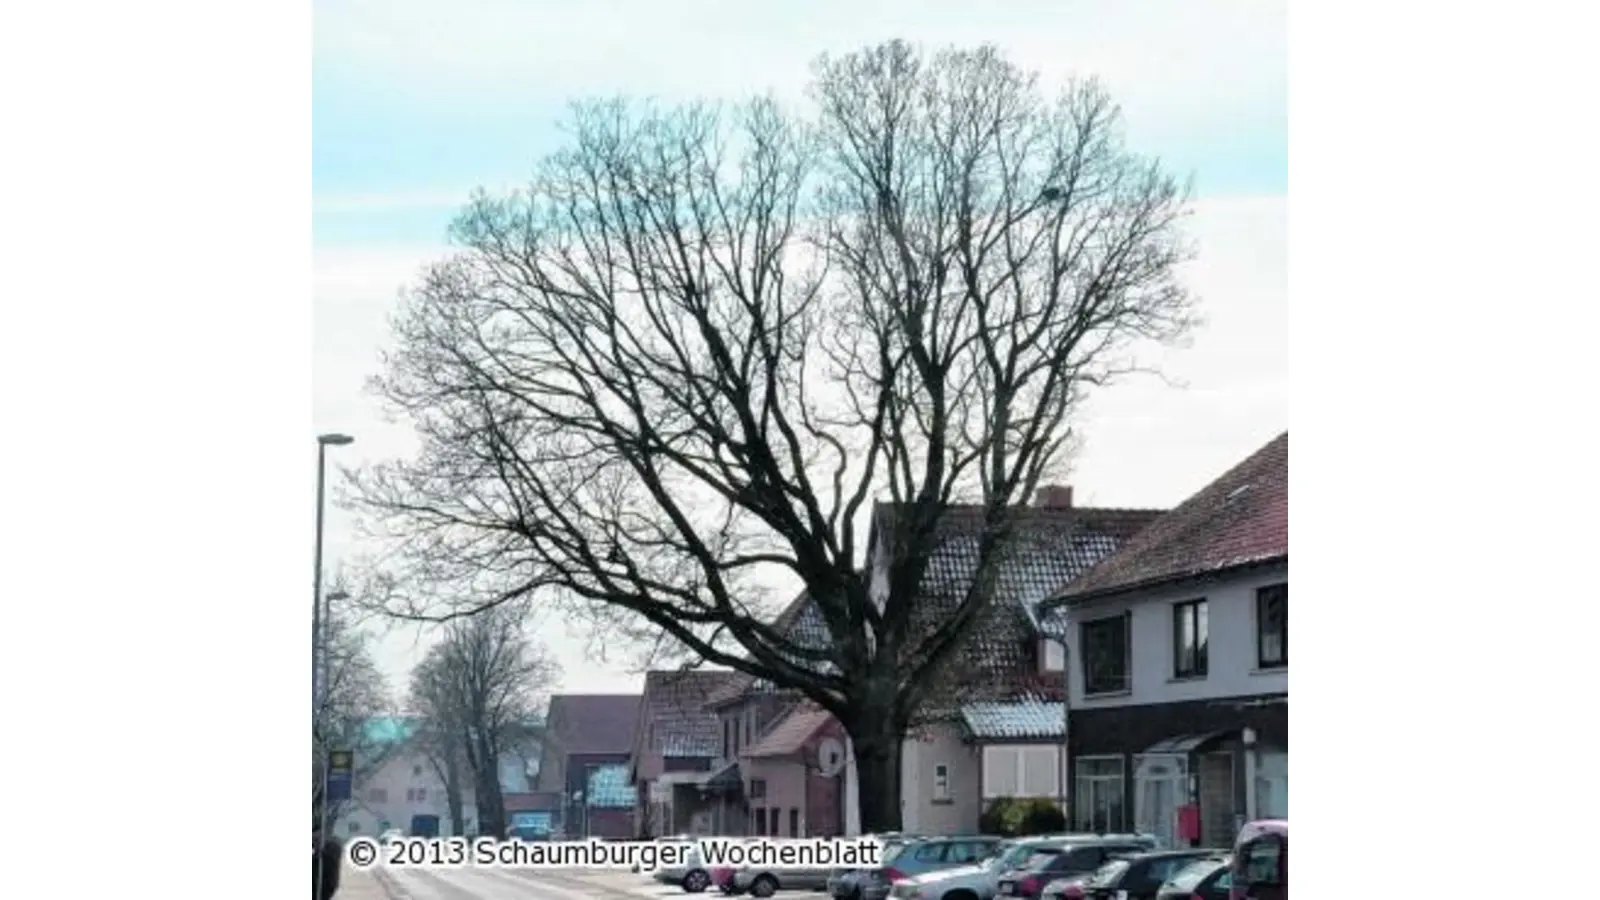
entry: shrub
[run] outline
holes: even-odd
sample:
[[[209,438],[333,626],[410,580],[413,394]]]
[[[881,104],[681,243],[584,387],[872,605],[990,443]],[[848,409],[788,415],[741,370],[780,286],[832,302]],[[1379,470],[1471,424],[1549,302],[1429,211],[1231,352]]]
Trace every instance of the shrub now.
[[[994,799],[980,817],[979,828],[981,833],[1007,837],[1016,835],[1022,824],[1022,808],[1016,799],[1008,797]]]
[[[1020,834],[1033,835],[1063,833],[1067,827],[1065,814],[1055,801],[1043,798],[1034,798],[1021,806]]]

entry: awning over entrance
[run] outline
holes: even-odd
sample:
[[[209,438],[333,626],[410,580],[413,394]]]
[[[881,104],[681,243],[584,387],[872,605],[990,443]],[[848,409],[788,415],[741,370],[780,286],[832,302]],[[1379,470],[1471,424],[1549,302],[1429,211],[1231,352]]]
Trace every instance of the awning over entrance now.
[[[1161,740],[1144,750],[1143,754],[1189,754],[1201,746],[1234,733],[1231,729],[1211,732],[1178,736]]]
[[[673,780],[676,785],[699,788],[704,793],[718,794],[742,790],[743,783],[738,763],[728,763],[720,768],[705,772],[693,773],[674,773],[678,776]]]

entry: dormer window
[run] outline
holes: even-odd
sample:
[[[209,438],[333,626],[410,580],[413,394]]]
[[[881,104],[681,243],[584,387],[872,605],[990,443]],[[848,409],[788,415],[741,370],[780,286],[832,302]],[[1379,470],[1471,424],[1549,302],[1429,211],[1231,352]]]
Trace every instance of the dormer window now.
[[[1065,670],[1065,649],[1062,642],[1049,638],[1040,640],[1040,647],[1039,656],[1041,673],[1059,673]]]

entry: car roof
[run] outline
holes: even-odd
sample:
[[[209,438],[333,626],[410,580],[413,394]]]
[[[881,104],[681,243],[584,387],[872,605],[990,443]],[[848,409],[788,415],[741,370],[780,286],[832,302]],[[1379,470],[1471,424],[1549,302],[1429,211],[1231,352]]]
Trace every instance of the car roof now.
[[[1193,858],[1196,862],[1213,858],[1220,860],[1226,855],[1226,851],[1202,848],[1180,849],[1118,854],[1117,858],[1132,861],[1169,858]]]

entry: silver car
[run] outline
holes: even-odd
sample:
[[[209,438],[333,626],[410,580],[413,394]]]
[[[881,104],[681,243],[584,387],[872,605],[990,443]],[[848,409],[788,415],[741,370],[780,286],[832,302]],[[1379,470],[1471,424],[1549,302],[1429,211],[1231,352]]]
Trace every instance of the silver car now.
[[[680,886],[689,893],[702,893],[712,884],[712,877],[700,857],[697,846],[686,855],[685,865],[679,866],[658,868],[651,874],[654,880],[661,883]],[[661,839],[662,842],[671,842],[692,843],[698,840],[695,836],[681,835]]]
[[[890,892],[890,900],[994,900],[1002,876],[1020,867],[1041,849],[1053,850],[1076,845],[1101,845],[1133,849],[1150,849],[1155,842],[1148,836],[1129,835],[1063,834],[1013,839],[999,845],[994,855],[977,865],[931,872],[907,880],[896,882]]]

